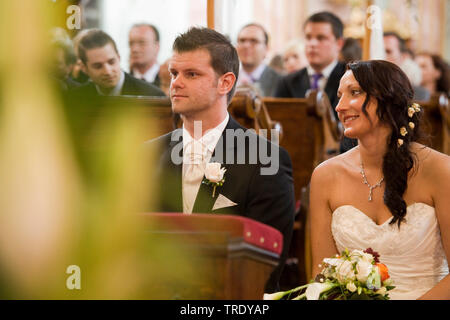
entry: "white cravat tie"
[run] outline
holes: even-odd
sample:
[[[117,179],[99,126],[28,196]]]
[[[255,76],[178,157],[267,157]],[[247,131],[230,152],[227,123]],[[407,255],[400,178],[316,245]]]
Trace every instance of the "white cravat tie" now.
[[[205,155],[206,147],[198,141],[193,140],[185,146],[183,158],[183,178],[182,182],[183,188],[183,213],[192,213],[193,207],[204,175],[205,165]]]

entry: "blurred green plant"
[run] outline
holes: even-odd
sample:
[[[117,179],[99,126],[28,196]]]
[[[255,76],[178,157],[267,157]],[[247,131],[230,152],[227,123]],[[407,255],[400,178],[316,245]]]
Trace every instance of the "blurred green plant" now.
[[[133,108],[124,107],[101,113],[96,121],[89,120],[85,105],[75,110],[65,103],[58,84],[48,76],[51,56],[49,41],[50,28],[62,18],[54,16],[50,1],[16,0],[12,1],[0,1],[0,249],[0,299],[171,299],[171,289],[160,285],[180,281],[185,278],[200,276],[191,257],[168,241],[151,242],[147,232],[148,222],[138,214],[147,209],[156,195],[150,180],[152,161],[140,156],[147,125]],[[81,273],[81,290],[68,290],[66,268],[71,265],[79,266]],[[87,120],[92,126],[83,126]]]

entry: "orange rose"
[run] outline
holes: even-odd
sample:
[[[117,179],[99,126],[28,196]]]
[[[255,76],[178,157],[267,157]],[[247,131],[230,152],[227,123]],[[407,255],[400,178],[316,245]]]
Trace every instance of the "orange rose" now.
[[[381,263],[376,263],[375,265],[377,266],[380,274],[381,280],[383,282],[390,277],[388,273],[388,269],[387,266]]]

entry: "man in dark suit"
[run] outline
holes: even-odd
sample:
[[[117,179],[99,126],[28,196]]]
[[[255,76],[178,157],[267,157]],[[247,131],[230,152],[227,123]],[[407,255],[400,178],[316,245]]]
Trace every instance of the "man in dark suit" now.
[[[309,17],[304,24],[305,42],[305,52],[309,65],[301,70],[283,77],[278,83],[275,93],[275,97],[287,97],[304,98],[308,90],[312,89],[325,91],[330,101],[332,109],[337,119],[338,119],[335,109],[338,102],[337,93],[340,80],[345,72],[345,64],[339,62],[339,54],[344,43],[343,34],[343,23],[337,16],[332,13],[324,11],[315,14]],[[341,152],[349,149],[355,145],[355,141],[352,141],[344,137],[341,146]]]
[[[244,26],[239,32],[237,42],[237,50],[241,64],[240,76],[237,85],[242,86],[246,85],[255,87],[259,90],[261,95],[266,96],[274,96],[276,86],[278,81],[281,76],[273,69],[267,65],[264,61],[266,57],[268,49],[268,34],[261,24],[251,23]]]
[[[279,83],[276,92],[276,97],[287,97],[304,98],[308,90],[313,89],[320,89],[326,92],[333,108],[337,105],[337,91],[340,79],[345,72],[345,65],[338,61],[340,51],[344,43],[343,34],[343,25],[340,19],[333,14],[328,12],[321,12],[313,15],[307,19],[304,25],[305,39],[305,52],[309,66],[302,69],[292,74],[285,76]]]
[[[158,63],[157,59],[160,47],[160,37],[158,29],[153,24],[141,23],[133,25],[129,33],[130,63],[130,73],[135,77],[146,81],[160,87],[160,81],[159,74],[160,66]]]
[[[91,81],[71,91],[74,96],[81,95],[88,97],[101,95],[106,96],[128,95],[145,96],[166,96],[159,88],[144,81],[135,78],[121,70],[120,65],[120,59],[115,42],[109,35],[102,31],[97,29],[90,30],[80,41],[78,48],[79,55],[82,62],[82,70],[89,76]]]
[[[266,286],[266,291],[272,292],[278,290],[278,281],[285,262],[293,230],[294,212],[294,195],[291,160],[287,152],[276,144],[269,141],[242,127],[228,114],[227,109],[235,90],[237,77],[239,73],[239,61],[236,50],[223,34],[207,28],[192,28],[185,33],[178,36],[173,45],[173,55],[168,67],[172,78],[170,92],[173,112],[180,114],[183,121],[183,127],[147,143],[150,149],[156,148],[158,157],[158,175],[160,200],[157,210],[169,212],[229,214],[241,215],[269,225],[277,229],[283,234],[284,245],[279,265],[272,274]],[[210,183],[221,182],[215,187],[210,184],[205,184],[207,178]]]

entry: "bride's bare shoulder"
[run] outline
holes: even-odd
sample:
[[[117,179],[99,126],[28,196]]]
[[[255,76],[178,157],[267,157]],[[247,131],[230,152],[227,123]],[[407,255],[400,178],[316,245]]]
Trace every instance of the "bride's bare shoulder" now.
[[[444,177],[450,180],[450,156],[442,153],[420,144],[416,143],[412,146],[412,152],[416,155],[418,162],[419,167],[426,177],[431,177],[437,177],[435,178]]]
[[[352,162],[354,162],[356,150],[354,148],[344,153],[329,159],[321,163],[314,169],[313,174],[313,178],[320,179],[320,180],[324,179],[328,180],[341,174],[345,172]]]

